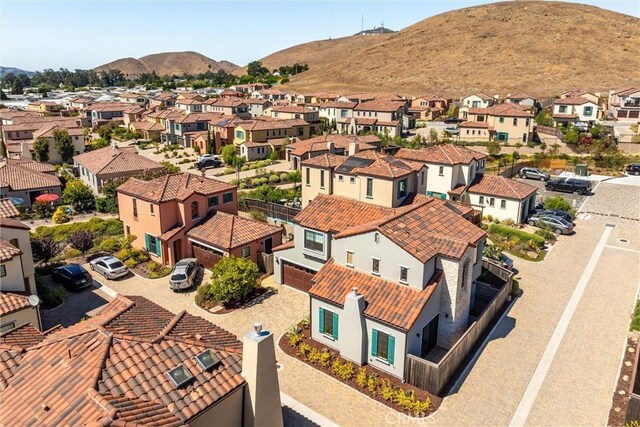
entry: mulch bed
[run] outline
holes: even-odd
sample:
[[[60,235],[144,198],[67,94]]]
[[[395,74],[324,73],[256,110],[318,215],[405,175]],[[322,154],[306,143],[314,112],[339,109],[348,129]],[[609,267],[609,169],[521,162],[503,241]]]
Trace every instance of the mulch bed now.
[[[629,396],[628,396],[631,386],[631,380],[633,376],[633,370],[636,353],[636,348],[638,341],[638,337],[628,337],[624,358],[616,386],[613,394],[611,407],[609,413],[607,426],[624,426],[626,423],[626,415]]]
[[[258,286],[247,298],[246,302],[242,302],[235,305],[226,306],[220,302],[212,302],[204,306],[196,302],[196,305],[204,310],[216,315],[228,314],[239,309],[247,308],[260,303],[278,292],[273,288]],[[210,310],[217,307],[222,307],[218,310],[212,311]]]
[[[289,343],[287,334],[283,334],[278,344],[284,353],[322,372],[340,382],[364,394],[368,397],[381,403],[399,412],[406,413],[403,409],[394,403],[384,399],[381,394],[371,395],[366,388],[362,388],[358,386],[355,380],[356,374],[350,380],[344,380],[333,373],[331,365],[324,367],[322,365],[311,363],[298,353],[296,348],[291,347]],[[368,373],[375,373],[379,381],[386,380],[390,382],[391,386],[407,390],[413,389],[415,393],[415,398],[419,400],[431,399],[431,407],[430,412],[422,417],[428,416],[434,413],[441,406],[442,399],[423,390],[414,386],[409,385],[398,378],[390,375],[370,365],[365,365]],[[302,330],[303,342],[308,344],[313,348],[320,350],[327,348],[332,355],[332,362],[338,358],[342,363],[351,362],[339,356],[338,352],[323,345],[311,339],[310,334],[310,328],[301,324],[297,325]],[[355,373],[361,367],[354,363]],[[405,414],[414,417],[416,416],[410,413]]]

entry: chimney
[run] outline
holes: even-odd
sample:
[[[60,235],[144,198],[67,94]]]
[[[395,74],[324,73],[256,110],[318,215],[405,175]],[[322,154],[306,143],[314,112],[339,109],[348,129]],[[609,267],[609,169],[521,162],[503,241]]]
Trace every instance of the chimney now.
[[[242,375],[246,381],[244,405],[244,425],[250,427],[257,426],[282,427],[283,423],[281,401],[275,354],[275,347],[273,333],[262,329],[262,323],[256,323],[253,330],[245,334],[243,341]]]
[[[352,156],[358,153],[359,151],[359,143],[358,143],[356,138],[353,138],[349,145],[349,156]]]
[[[366,328],[363,313],[365,306],[365,299],[363,295],[359,293],[355,287],[349,292],[345,298],[343,313],[339,323],[339,334],[342,347],[340,352],[341,356],[360,365],[364,364],[367,360],[366,347],[367,349]]]
[[[332,141],[328,141],[327,144],[327,149],[331,155],[335,153],[335,143]]]

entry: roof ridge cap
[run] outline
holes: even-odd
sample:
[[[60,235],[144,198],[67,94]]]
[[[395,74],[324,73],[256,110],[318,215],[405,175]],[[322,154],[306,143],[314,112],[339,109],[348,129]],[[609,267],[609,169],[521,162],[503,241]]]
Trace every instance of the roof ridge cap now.
[[[154,344],[159,342],[167,335],[173,330],[179,321],[183,318],[186,313],[186,310],[182,310],[182,311],[175,315],[165,326],[160,332],[151,342]]]

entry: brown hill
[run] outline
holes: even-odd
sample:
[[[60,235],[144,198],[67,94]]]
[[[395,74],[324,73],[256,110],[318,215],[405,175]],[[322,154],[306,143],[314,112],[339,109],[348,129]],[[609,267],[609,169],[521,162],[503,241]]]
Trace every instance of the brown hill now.
[[[147,55],[138,59],[132,58],[123,58],[95,68],[96,71],[102,71],[112,69],[118,69],[128,76],[133,76],[154,71],[159,75],[182,75],[183,73],[194,74],[204,73],[209,70],[215,72],[222,69],[226,72],[231,72],[238,68],[238,66],[228,61],[216,61],[196,52],[187,51],[189,52],[170,52]]]
[[[639,18],[580,4],[548,1],[518,1],[491,4],[452,11],[426,19],[391,35],[347,37],[343,39],[303,44],[272,54],[262,60],[270,67],[301,61],[309,62],[310,70],[292,78],[287,88],[302,90],[397,92],[417,95],[424,92],[434,92],[457,96],[481,90],[503,94],[512,91],[524,91],[540,96],[552,96],[573,88],[604,90],[637,83],[640,66]]]

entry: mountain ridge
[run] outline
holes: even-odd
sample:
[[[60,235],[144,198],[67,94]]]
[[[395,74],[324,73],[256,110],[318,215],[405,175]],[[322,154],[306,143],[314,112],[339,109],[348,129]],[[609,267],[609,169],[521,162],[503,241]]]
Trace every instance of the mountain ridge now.
[[[127,78],[154,71],[161,76],[169,75],[196,74],[204,73],[210,70],[214,72],[221,70],[227,72],[231,72],[238,68],[238,66],[226,60],[217,61],[197,52],[191,51],[186,51],[182,52],[164,52],[146,55],[139,58],[128,57],[119,59],[99,66],[94,68],[95,71],[105,71],[111,69],[119,69]]]

